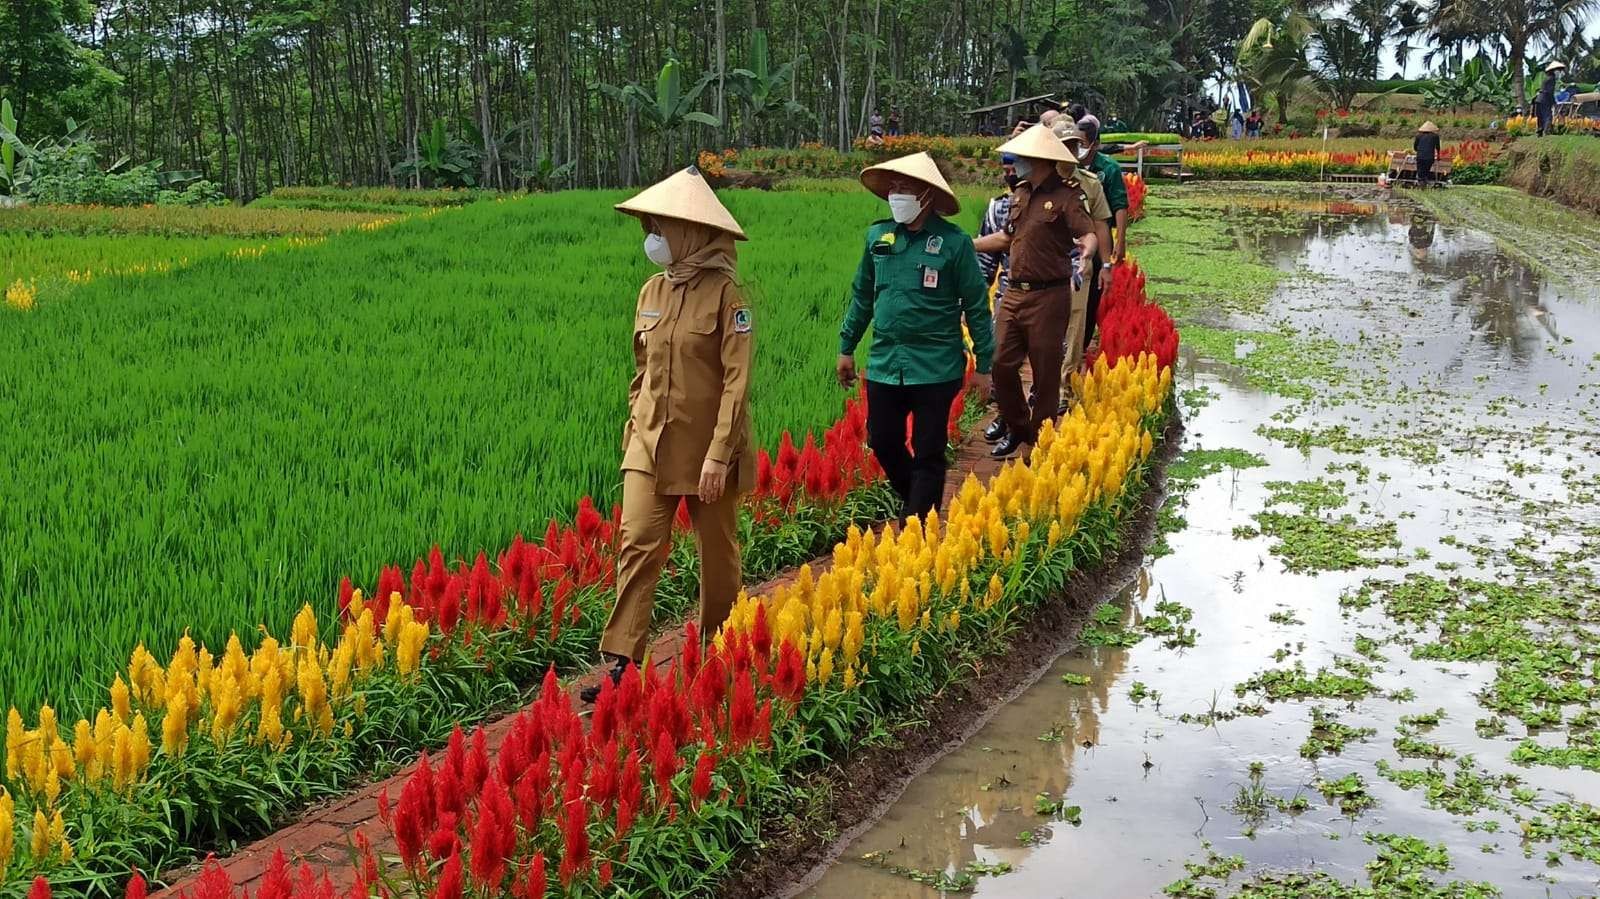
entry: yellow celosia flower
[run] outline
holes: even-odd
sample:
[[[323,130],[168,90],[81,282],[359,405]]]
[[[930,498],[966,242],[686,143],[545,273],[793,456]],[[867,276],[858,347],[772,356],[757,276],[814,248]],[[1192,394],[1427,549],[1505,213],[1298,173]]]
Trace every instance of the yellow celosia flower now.
[[[6,745],[6,780],[16,781],[22,773],[23,746],[28,734],[19,712],[14,707],[9,710],[7,718]]]
[[[50,821],[42,810],[36,809],[34,813],[33,829],[31,839],[30,852],[34,859],[41,862],[47,857],[53,847],[50,841]]]
[[[831,649],[824,649],[820,655],[816,667],[816,678],[819,685],[825,685],[830,681],[834,668],[834,655]]]
[[[418,670],[422,651],[429,637],[429,627],[426,623],[412,621],[407,623],[401,631],[399,644],[396,651],[396,667],[401,676],[408,676]]]
[[[15,848],[15,803],[9,792],[0,785],[0,881],[4,883]]]
[[[61,811],[57,810],[54,814],[49,825],[49,842],[51,846],[59,848],[62,863],[69,863],[72,857],[72,850],[65,834],[65,823]]]
[[[333,717],[328,698],[327,683],[314,655],[301,664],[297,685],[301,700],[300,710],[316,734],[326,737],[331,735],[333,726]]]
[[[291,631],[292,644],[295,649],[313,649],[317,642],[318,629],[315,613],[310,604],[306,602],[294,619]]]
[[[188,744],[188,708],[186,695],[181,691],[176,691],[169,695],[162,723],[162,748],[167,755],[176,758],[182,756]]]

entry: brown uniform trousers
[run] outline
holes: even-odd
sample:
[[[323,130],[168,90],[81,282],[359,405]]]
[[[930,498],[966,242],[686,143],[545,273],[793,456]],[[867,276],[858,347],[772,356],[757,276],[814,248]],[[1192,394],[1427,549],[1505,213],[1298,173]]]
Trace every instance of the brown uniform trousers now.
[[[999,411],[1010,432],[1031,441],[1040,426],[1055,415],[1061,384],[1065,339],[1072,305],[1070,284],[1030,292],[1022,290],[1013,281],[1002,298],[995,317],[996,347],[992,377]],[[1023,388],[1021,368],[1026,360],[1033,375],[1034,404],[1031,411]]]
[[[630,416],[624,437],[622,516],[617,574],[618,600],[601,638],[601,651],[641,662],[648,642],[655,591],[671,549],[673,521],[680,502],[686,502],[696,536],[701,562],[699,625],[707,639],[722,625],[742,585],[741,560],[737,539],[739,496],[755,486],[747,399],[753,347],[751,314],[732,279],[722,271],[710,270],[675,286],[662,275],[650,280],[641,292],[634,329],[636,374],[630,389]],[[728,464],[726,491],[716,503],[703,503],[697,495],[702,464],[708,458]]]
[[[1104,204],[1103,193],[1092,177],[1081,177],[1069,167],[1042,175],[1037,189],[1024,181],[1015,192],[1006,230],[1011,234],[1008,287],[996,313],[996,348],[992,379],[1001,416],[1011,434],[1032,443],[1040,426],[1054,416],[1059,403],[1068,329],[1076,319],[1080,344],[1087,301],[1086,290],[1073,291],[1071,254],[1077,238],[1094,231],[1092,211]],[[1025,360],[1031,369],[1035,399],[1031,410],[1022,386],[1021,366]]]

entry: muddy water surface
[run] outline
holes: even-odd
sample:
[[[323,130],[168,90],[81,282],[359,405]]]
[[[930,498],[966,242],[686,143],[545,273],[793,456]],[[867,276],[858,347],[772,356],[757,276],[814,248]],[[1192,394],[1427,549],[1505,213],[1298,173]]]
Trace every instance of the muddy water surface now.
[[[1214,333],[1189,332],[1180,385],[1187,425],[1164,546],[1099,624],[1113,639],[1072,651],[964,746],[937,763],[803,895],[831,899],[931,896],[953,890],[1003,896],[1200,896],[1266,888],[1281,871],[1315,872],[1387,895],[1585,896],[1600,891],[1600,811],[1600,748],[1595,741],[1600,615],[1593,568],[1599,537],[1600,286],[1557,279],[1501,251],[1493,237],[1394,202],[1230,194],[1185,199],[1155,215],[1192,216],[1217,236],[1195,242],[1198,255],[1232,251],[1285,273],[1264,303],[1210,301],[1200,282],[1165,283],[1152,267],[1153,293],[1162,300],[1183,291],[1183,317]],[[1459,598],[1464,578],[1569,598],[1573,605],[1554,617],[1513,611],[1513,632],[1478,628],[1472,649],[1430,652],[1447,617],[1384,604],[1390,585],[1411,574]],[[1315,716],[1355,730],[1340,751],[1306,749]],[[1513,755],[1526,744],[1570,750],[1571,768]],[[1495,645],[1522,638],[1547,641],[1525,658],[1495,660]],[[1178,618],[1192,610],[1193,646],[1148,621]],[[1560,699],[1530,702],[1517,690],[1530,679],[1568,691]],[[1328,895],[1305,886],[1269,895]]]

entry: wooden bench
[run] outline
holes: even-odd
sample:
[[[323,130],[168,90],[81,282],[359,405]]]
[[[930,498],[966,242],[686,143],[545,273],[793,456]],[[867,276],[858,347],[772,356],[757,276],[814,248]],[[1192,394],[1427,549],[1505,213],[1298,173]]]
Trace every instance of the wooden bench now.
[[[1391,183],[1417,183],[1416,154],[1406,151],[1389,151],[1388,178]],[[1448,182],[1452,169],[1452,158],[1441,156],[1436,158],[1430,171],[1434,182]]]
[[[1132,170],[1143,179],[1147,167],[1154,173],[1163,169],[1171,169],[1168,174],[1181,180],[1183,176],[1182,167],[1182,156],[1183,148],[1181,144],[1162,145],[1141,147],[1135,151],[1125,151],[1119,154],[1117,160],[1124,171]],[[1163,151],[1165,155],[1146,157],[1146,151]],[[1124,158],[1130,152],[1136,153],[1136,158],[1132,160]]]

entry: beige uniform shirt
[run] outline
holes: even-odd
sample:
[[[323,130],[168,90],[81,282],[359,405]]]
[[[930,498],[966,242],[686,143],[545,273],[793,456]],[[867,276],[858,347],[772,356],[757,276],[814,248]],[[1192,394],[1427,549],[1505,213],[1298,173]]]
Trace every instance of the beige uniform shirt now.
[[[1088,168],[1064,164],[1057,165],[1057,171],[1065,182],[1081,189],[1085,196],[1085,209],[1094,221],[1099,222],[1111,218],[1112,213],[1105,195],[1103,184],[1095,173]]]
[[[735,282],[725,272],[709,269],[686,283],[672,286],[663,274],[651,278],[640,291],[634,327],[635,376],[630,386],[630,416],[624,433],[622,470],[653,475],[659,495],[690,495],[697,492],[703,462],[708,458],[729,464],[728,489],[751,490],[756,482],[748,399],[753,352],[753,317]]]

